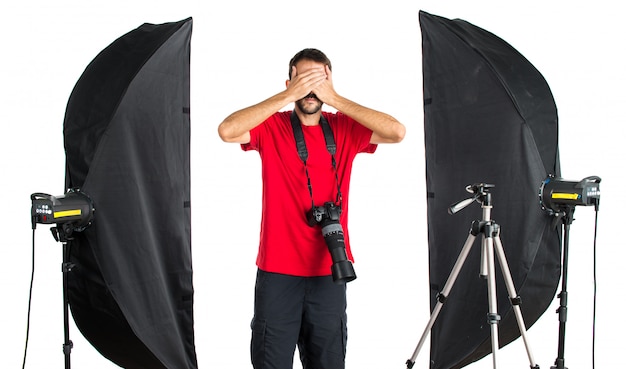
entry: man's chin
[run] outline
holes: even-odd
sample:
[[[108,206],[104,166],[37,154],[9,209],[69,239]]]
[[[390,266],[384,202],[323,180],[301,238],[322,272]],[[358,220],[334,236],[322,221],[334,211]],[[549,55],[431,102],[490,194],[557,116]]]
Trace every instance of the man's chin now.
[[[313,105],[307,104],[301,101],[298,101],[296,105],[297,105],[300,111],[305,114],[309,114],[309,115],[318,113],[321,110],[323,103],[319,102],[318,104]]]

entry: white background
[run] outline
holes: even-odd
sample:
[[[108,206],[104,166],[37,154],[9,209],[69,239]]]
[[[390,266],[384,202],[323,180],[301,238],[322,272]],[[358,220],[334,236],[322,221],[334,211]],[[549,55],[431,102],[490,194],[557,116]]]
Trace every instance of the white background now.
[[[64,194],[63,118],[70,92],[90,61],[114,40],[144,23],[164,23],[192,17],[191,98],[192,217],[196,347],[199,367],[248,368],[256,248],[260,215],[260,161],[257,156],[220,141],[215,128],[232,111],[258,102],[283,89],[291,56],[306,46],[320,48],[333,60],[335,89],[341,94],[364,105],[392,114],[407,126],[407,137],[400,145],[381,145],[375,155],[361,155],[355,162],[352,190],[351,233],[359,279],[349,284],[349,321],[348,368],[404,368],[429,318],[421,57],[420,9],[451,19],[460,18],[490,31],[511,44],[544,75],[555,97],[559,113],[562,174],[566,179],[579,180],[590,175],[601,176],[602,203],[599,212],[596,337],[596,363],[599,368],[623,367],[623,264],[625,243],[621,237],[624,177],[624,86],[626,82],[622,15],[616,2],[544,1],[505,2],[499,1],[287,1],[109,1],[103,2],[37,0],[2,4],[0,115],[1,186],[0,291],[0,368],[20,368],[24,349],[31,263],[30,193]],[[27,368],[63,368],[63,326],[62,321],[61,244],[54,241],[45,225],[36,231],[35,278]],[[567,326],[565,358],[569,369],[592,367],[594,212],[591,207],[578,207],[570,238],[569,312]],[[528,333],[535,359],[543,369],[553,365],[557,354],[557,299]],[[99,354],[71,323],[72,367],[101,369],[117,367]],[[498,352],[501,368],[528,368],[529,362],[521,339]],[[416,368],[428,368],[428,342],[418,357]],[[491,368],[490,356],[469,367]],[[452,230],[464,241],[467,229]],[[494,218],[508,209],[498,208],[495,199]]]

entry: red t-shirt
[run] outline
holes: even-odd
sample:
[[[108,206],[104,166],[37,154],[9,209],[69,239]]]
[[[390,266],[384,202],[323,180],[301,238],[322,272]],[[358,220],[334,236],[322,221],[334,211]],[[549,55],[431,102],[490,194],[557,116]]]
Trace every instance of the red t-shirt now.
[[[321,276],[330,275],[332,260],[319,225],[309,226],[305,216],[311,209],[311,197],[308,188],[304,165],[298,154],[290,119],[291,111],[277,112],[261,124],[250,131],[250,142],[241,146],[244,151],[255,150],[259,152],[262,162],[262,214],[259,249],[257,259],[257,266],[263,271],[300,276]],[[378,145],[370,144],[372,131],[344,114],[323,112],[332,130],[337,147],[335,156],[343,201],[340,222],[343,228],[348,259],[353,260],[349,241],[348,222],[349,185],[353,161],[358,152],[374,153]],[[315,206],[321,206],[327,202],[335,202],[337,195],[337,185],[330,155],[327,150],[321,124],[313,126],[302,126],[308,153],[307,167],[311,182]]]

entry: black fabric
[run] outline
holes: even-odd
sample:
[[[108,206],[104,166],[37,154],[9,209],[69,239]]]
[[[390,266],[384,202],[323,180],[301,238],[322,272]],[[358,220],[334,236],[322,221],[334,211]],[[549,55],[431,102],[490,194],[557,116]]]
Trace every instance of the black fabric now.
[[[552,94],[543,76],[516,50],[498,37],[463,20],[450,20],[421,11],[419,15],[422,34],[424,110],[428,220],[430,299],[431,309],[437,304],[436,295],[443,287],[467,237],[472,221],[482,219],[482,210],[478,202],[453,215],[446,213],[449,206],[471,196],[464,187],[476,183],[488,183],[496,185],[491,191],[493,204],[492,217],[501,227],[501,238],[515,287],[523,302],[521,307],[527,329],[541,316],[553,299],[560,276],[560,231],[551,227],[549,215],[539,206],[538,193],[542,181],[550,174],[560,175],[558,152],[558,126],[557,111]],[[479,359],[491,352],[490,326],[487,322],[488,305],[486,280],[479,278],[481,236],[479,235],[431,332],[431,368],[459,368]],[[504,282],[497,265],[498,312],[501,316],[499,341],[501,347],[520,336]]]
[[[82,333],[104,357],[125,368],[198,368],[194,346],[189,149],[190,135],[189,78],[192,18],[158,25],[144,24],[113,42],[90,63],[78,81],[69,99],[64,122],[64,137],[66,156],[66,188],[79,188],[94,201],[95,213],[93,224],[71,242],[71,260],[76,266],[69,275],[69,302],[75,322]]]

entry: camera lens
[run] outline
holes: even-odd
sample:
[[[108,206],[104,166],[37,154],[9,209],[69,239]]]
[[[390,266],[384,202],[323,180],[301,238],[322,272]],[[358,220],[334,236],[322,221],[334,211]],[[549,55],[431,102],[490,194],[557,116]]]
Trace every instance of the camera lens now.
[[[342,226],[337,220],[333,220],[326,218],[320,223],[322,230],[322,234],[328,247],[333,263],[331,269],[333,280],[336,284],[343,284],[356,279],[356,275],[353,266],[346,253],[344,235]]]

